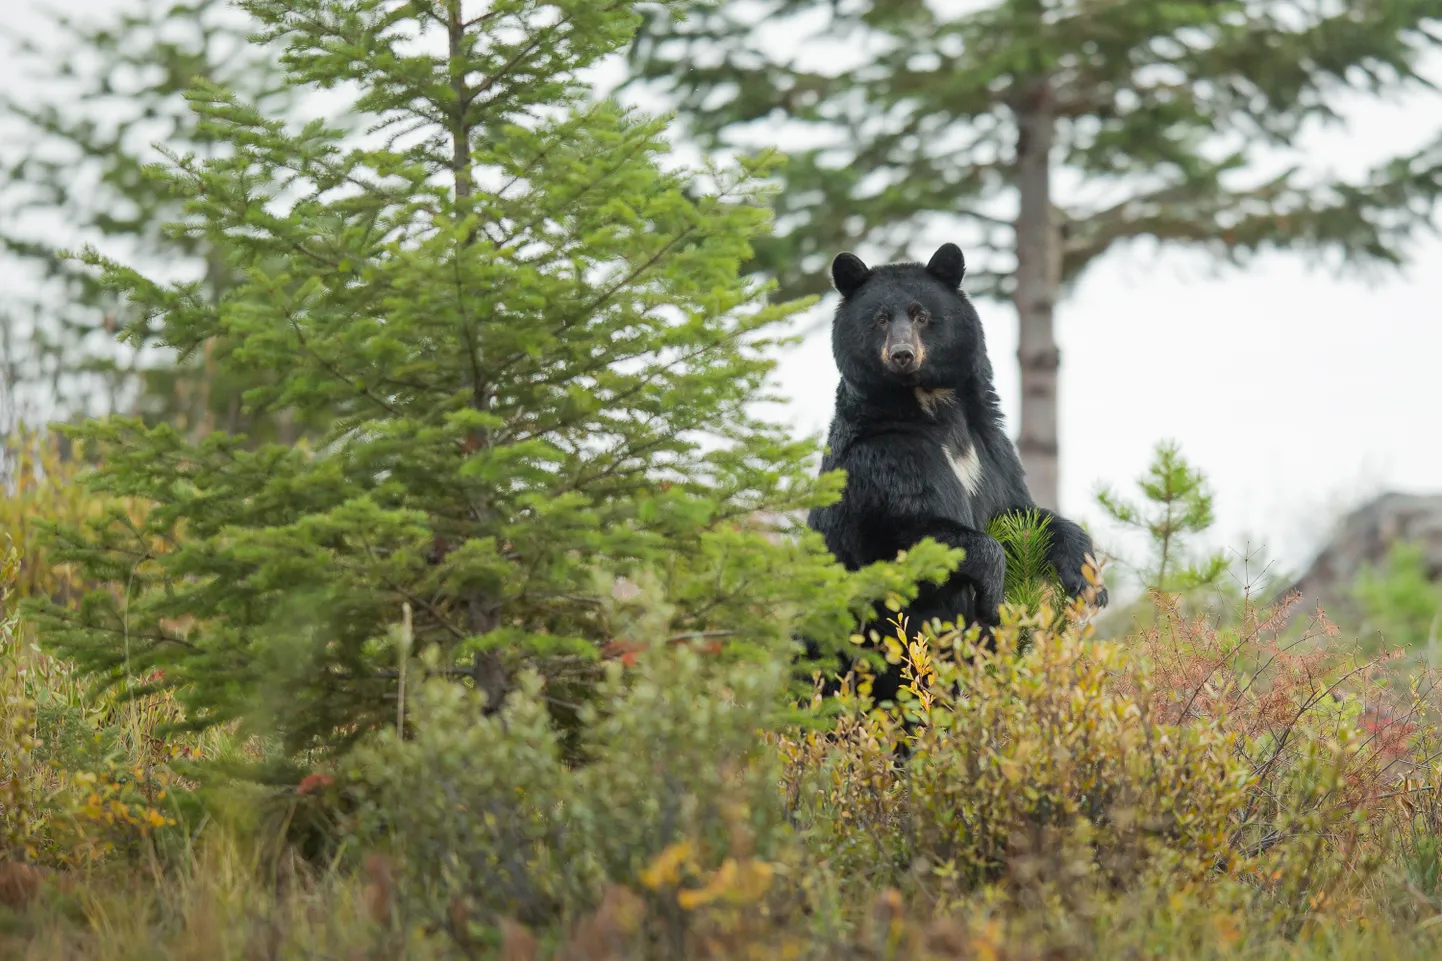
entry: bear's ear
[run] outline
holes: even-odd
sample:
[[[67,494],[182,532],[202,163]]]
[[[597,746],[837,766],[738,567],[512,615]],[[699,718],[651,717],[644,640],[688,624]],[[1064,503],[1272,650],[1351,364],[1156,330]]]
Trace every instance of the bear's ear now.
[[[928,272],[952,288],[959,288],[965,275],[965,264],[962,252],[956,244],[948,243],[943,245],[935,252],[927,265]]]
[[[860,258],[848,251],[837,255],[832,264],[831,271],[833,285],[843,298],[848,298],[855,294],[870,276],[871,271]]]

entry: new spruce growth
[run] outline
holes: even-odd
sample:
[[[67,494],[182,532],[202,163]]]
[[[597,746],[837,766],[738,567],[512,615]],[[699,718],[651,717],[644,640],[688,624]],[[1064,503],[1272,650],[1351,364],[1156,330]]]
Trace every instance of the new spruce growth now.
[[[1063,599],[1066,595],[1054,568],[1048,560],[1051,538],[1047,516],[1033,510],[999,516],[988,525],[987,534],[1001,543],[1006,553],[1007,562],[1004,584],[1005,601],[1032,613],[1036,613],[1049,596]]]

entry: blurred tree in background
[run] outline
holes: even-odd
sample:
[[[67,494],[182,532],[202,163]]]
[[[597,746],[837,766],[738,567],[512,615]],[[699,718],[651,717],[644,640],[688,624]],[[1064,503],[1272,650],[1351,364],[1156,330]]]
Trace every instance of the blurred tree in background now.
[[[226,84],[277,115],[293,104],[273,49],[247,42],[255,22],[228,0],[124,0],[115,13],[98,20],[63,11],[45,13],[53,30],[29,34],[12,45],[12,53],[34,83],[22,93],[0,94],[0,114],[12,138],[0,148],[0,248],[10,260],[5,272],[32,281],[0,305],[0,379],[9,383],[11,417],[36,422],[127,411],[195,433],[216,427],[290,437],[296,428],[285,414],[258,425],[242,411],[242,393],[257,375],[238,378],[218,361],[234,345],[210,338],[183,357],[157,344],[157,330],[136,319],[135,307],[62,252],[88,243],[161,269],[169,276],[197,282],[200,295],[215,303],[237,279],[207,237],[166,229],[182,212],[176,199],[144,169],[170,151],[212,156],[223,148],[185,103],[183,93],[196,81]]]
[[[716,5],[698,2],[652,14],[632,50],[633,79],[655,83],[672,96],[702,149],[745,146],[749,125],[781,120],[788,140],[802,142],[781,174],[777,236],[759,245],[753,267],[777,276],[789,296],[823,290],[829,257],[848,247],[880,260],[903,257],[930,223],[966,222],[970,249],[984,254],[970,274],[972,293],[1011,298],[1018,312],[1021,379],[1020,453],[1039,504],[1057,506],[1057,380],[1060,360],[1053,332],[1054,305],[1090,265],[1117,244],[1138,238],[1192,246],[1236,262],[1268,246],[1395,265],[1416,233],[1428,227],[1442,183],[1442,141],[1386,162],[1355,183],[1301,170],[1296,147],[1315,121],[1338,121],[1340,103],[1349,94],[1378,98],[1421,85],[1423,59],[1442,42],[1442,7],[1434,0],[1167,2],[1160,0],[1006,0],[982,4],[917,0],[760,0]]]

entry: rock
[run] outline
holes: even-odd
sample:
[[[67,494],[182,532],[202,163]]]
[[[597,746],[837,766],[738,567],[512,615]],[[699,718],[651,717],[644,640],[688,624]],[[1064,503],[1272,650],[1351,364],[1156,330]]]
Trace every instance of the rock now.
[[[1350,589],[1360,571],[1369,566],[1383,564],[1393,544],[1402,540],[1421,545],[1428,578],[1442,581],[1442,495],[1417,495],[1387,493],[1360,507],[1343,519],[1336,534],[1301,577],[1286,593],[1299,592],[1302,596],[1296,611],[1312,611],[1320,602],[1328,611],[1348,609]]]

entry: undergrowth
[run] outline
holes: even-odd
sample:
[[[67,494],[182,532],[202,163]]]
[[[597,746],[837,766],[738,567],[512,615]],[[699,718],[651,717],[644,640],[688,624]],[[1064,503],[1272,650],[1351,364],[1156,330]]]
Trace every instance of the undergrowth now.
[[[292,788],[195,775],[191,762],[272,750],[227,728],[181,736],[182,710],[170,694],[95,690],[63,662],[40,652],[13,613],[16,597],[60,576],[40,559],[24,568],[13,545],[5,551],[0,798],[0,953],[27,958],[495,958],[508,960],[672,958],[1425,958],[1442,949],[1442,803],[1432,677],[1421,668],[1399,689],[1395,660],[1346,643],[1328,619],[1242,597],[1223,617],[1160,591],[1126,634],[1099,638],[1086,602],[1060,605],[1044,570],[1016,582],[994,648],[956,631],[886,638],[886,658],[905,667],[906,684],[894,708],[877,709],[863,668],[831,700],[800,705],[813,723],[797,726],[783,660],[722,661],[704,639],[678,643],[661,610],[651,620],[658,641],[611,660],[575,736],[565,743],[548,717],[544,679],[529,675],[495,712],[476,689],[434,677],[406,687],[393,724],[341,756],[318,757],[308,777]],[[1004,531],[1010,556],[1024,558],[1041,539]]]

